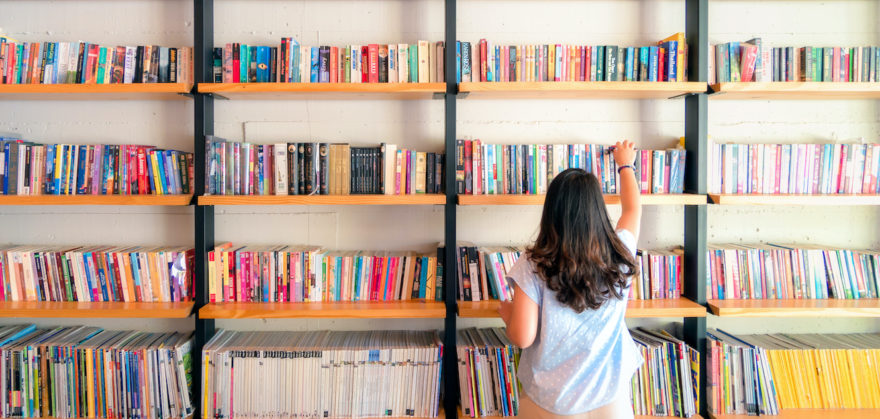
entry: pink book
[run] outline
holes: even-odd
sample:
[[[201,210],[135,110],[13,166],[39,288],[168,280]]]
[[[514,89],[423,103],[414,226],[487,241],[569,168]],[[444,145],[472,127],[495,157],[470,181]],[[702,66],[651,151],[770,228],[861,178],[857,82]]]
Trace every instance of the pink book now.
[[[832,56],[832,82],[838,82],[842,81],[840,64],[841,56],[841,47],[835,47],[831,50],[833,51]]]
[[[646,194],[650,192],[650,175],[648,167],[649,161],[651,157],[650,150],[639,150],[641,154],[640,159],[640,188],[642,194]]]
[[[836,189],[837,193],[845,193],[846,184],[845,180],[846,180],[847,167],[846,163],[847,157],[847,153],[849,149],[846,145],[841,145],[841,149],[839,165],[839,171],[836,183],[837,187]]]
[[[668,162],[664,164],[663,173],[663,193],[669,193],[669,181],[670,169],[670,165]],[[667,154],[667,159],[669,155],[670,154]]]
[[[773,188],[773,194],[780,194],[781,176],[782,154],[782,145],[775,145],[775,165],[774,163],[775,171],[775,180]]]
[[[745,43],[740,45],[741,49],[741,81],[746,82],[753,82],[754,80],[756,60],[758,51],[757,46]]]
[[[476,139],[471,142],[472,150],[472,167],[473,189],[473,194],[476,195],[482,194],[482,149],[480,140]]]

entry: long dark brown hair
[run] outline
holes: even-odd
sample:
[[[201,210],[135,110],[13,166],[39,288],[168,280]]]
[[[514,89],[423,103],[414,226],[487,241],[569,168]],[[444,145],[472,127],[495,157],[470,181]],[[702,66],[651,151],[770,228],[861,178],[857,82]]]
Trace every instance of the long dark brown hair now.
[[[548,288],[556,292],[556,297],[559,302],[580,313],[587,309],[597,309],[609,298],[621,299],[623,289],[628,286],[628,277],[637,273],[638,269],[635,259],[617,235],[609,219],[600,186],[596,176],[581,169],[568,169],[556,176],[550,185],[545,200],[538,236],[534,244],[527,249],[529,258],[535,265],[537,273],[547,282]]]

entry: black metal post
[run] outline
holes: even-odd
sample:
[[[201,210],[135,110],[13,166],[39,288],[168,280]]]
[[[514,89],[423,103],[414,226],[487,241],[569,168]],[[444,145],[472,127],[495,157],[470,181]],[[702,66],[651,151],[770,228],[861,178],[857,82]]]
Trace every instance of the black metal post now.
[[[445,192],[446,196],[445,213],[445,237],[444,270],[446,313],[445,323],[443,371],[444,389],[444,406],[447,419],[458,419],[457,408],[459,392],[459,384],[456,343],[457,297],[456,230],[457,199],[455,185],[456,104],[458,89],[456,77],[456,0],[445,0],[445,79],[447,88],[444,96],[445,108]]]
[[[686,192],[705,195],[707,191],[708,159],[707,127],[708,123],[708,106],[706,92],[685,97],[685,145],[686,151],[685,186]],[[705,280],[707,272],[707,205],[685,205],[684,222],[685,275],[684,284],[685,296],[698,304],[706,306],[706,291]],[[686,0],[686,38],[689,44],[688,65],[689,81],[708,82],[708,0]],[[684,337],[686,342],[700,353],[700,370],[698,387],[700,414],[707,418],[707,397],[706,317],[692,317],[684,319]]]
[[[203,346],[214,334],[215,328],[214,319],[201,319],[198,314],[201,307],[208,303],[207,253],[214,246],[214,206],[194,206],[195,241],[195,260],[194,279],[196,287],[195,296],[195,344],[192,355],[193,363],[193,372],[192,391],[195,408],[195,418],[208,416],[208,412],[201,412],[201,390],[202,378],[201,351]],[[194,82],[201,83],[212,81],[213,19],[213,0],[194,0]],[[214,134],[214,109],[213,97],[208,94],[194,93],[194,171],[195,201],[205,193],[206,136]]]

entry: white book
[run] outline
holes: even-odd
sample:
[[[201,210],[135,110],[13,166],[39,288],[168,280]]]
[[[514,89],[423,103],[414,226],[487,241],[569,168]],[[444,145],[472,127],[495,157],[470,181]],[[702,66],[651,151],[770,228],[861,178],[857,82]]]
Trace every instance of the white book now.
[[[300,48],[300,55],[299,53],[300,60],[299,64],[300,68],[300,76],[301,78],[300,82],[305,83],[310,83],[310,60],[309,47],[304,46]]]
[[[57,55],[56,72],[57,76],[55,82],[58,83],[65,83],[67,78],[68,68],[70,61],[70,44],[65,42],[60,42],[57,47],[58,48]]]
[[[398,60],[398,48],[396,44],[388,44],[388,83],[397,83],[399,80],[399,73],[398,69],[399,65]]]
[[[274,145],[275,188],[275,195],[288,195],[288,173],[287,150],[287,144],[283,143],[279,143]]]
[[[67,74],[65,78],[65,83],[76,83],[76,76],[77,70],[79,66],[79,50],[81,45],[81,41],[70,44],[68,52],[68,63]]]
[[[399,78],[399,83],[407,83],[409,80],[408,50],[409,46],[406,44],[398,44],[398,56]]]
[[[351,45],[351,58],[350,81],[353,83],[362,83],[362,66],[361,45]]]
[[[397,163],[397,144],[384,144],[385,150],[383,164],[384,176],[383,183],[385,195],[391,195],[395,194],[395,179]]]
[[[418,83],[426,83],[430,81],[429,68],[429,45],[428,41],[421,41],[421,39],[418,43]]]
[[[125,57],[123,73],[123,81],[126,85],[132,83],[134,79],[135,63],[136,48],[132,47],[126,46],[126,50]]]

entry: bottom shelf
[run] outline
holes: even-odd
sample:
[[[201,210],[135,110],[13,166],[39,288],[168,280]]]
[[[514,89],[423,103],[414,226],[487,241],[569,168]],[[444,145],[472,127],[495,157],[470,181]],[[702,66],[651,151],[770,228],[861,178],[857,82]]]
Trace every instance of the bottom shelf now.
[[[779,415],[773,416],[758,416],[759,418],[778,419],[833,419],[837,418],[854,419],[873,419],[880,418],[880,409],[785,409],[780,411]],[[755,418],[755,416],[743,415],[728,415],[709,413],[710,419],[736,419]]]

